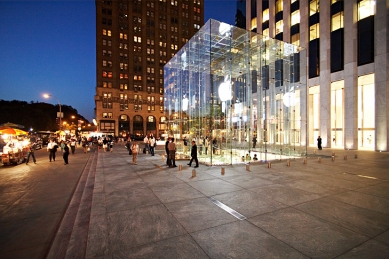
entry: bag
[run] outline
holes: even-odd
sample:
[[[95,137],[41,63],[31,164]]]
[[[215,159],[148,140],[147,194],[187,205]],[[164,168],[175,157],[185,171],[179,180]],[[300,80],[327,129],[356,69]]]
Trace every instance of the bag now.
[[[154,147],[156,147],[156,141],[154,144]]]
[[[146,148],[143,148],[143,154],[146,154]]]
[[[129,149],[129,155],[132,155],[132,151],[133,150]]]

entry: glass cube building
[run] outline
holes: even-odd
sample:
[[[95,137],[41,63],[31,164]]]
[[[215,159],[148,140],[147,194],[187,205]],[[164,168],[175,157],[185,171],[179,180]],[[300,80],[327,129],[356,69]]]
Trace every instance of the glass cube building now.
[[[175,138],[178,158],[189,158],[193,139],[197,145],[199,162],[211,165],[246,163],[257,161],[268,161],[305,156],[307,152],[306,130],[307,126],[306,69],[304,63],[306,59],[306,51],[297,46],[210,19],[164,67],[164,108],[167,136]],[[183,138],[188,139],[188,146],[184,146]]]

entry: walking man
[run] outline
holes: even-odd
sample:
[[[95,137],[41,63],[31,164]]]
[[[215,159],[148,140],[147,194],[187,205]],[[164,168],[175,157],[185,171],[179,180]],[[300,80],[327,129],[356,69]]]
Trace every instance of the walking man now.
[[[36,147],[36,143],[34,142],[30,144],[29,147],[29,151],[26,163],[26,165],[28,164],[30,157],[31,155],[32,157],[34,164],[36,164],[36,159],[34,154]]]
[[[318,136],[317,141],[318,150],[322,150],[322,140],[320,136]]]
[[[63,155],[64,165],[67,165],[68,163],[68,157],[70,152],[69,151],[68,143],[65,141],[62,143],[64,144],[63,151]]]
[[[56,142],[55,142],[51,139],[49,143],[48,144],[47,149],[49,152],[49,159],[51,163],[52,160],[55,161],[56,156],[55,154],[57,150],[58,146]]]
[[[196,141],[192,141],[191,157],[191,159],[189,163],[188,164],[190,167],[193,161],[193,159],[196,163],[195,169],[196,168],[200,167],[199,166],[197,155],[197,146],[195,142]]]

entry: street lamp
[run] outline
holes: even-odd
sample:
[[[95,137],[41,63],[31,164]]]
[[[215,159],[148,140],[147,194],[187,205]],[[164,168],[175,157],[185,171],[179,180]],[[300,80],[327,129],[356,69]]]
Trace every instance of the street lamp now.
[[[43,94],[44,98],[48,98],[52,97],[56,99],[58,103],[59,107],[59,116],[57,114],[57,117],[59,117],[59,130],[61,130],[62,125],[61,120],[62,117],[61,106],[60,102],[57,97],[54,96],[50,94],[44,94],[44,96]]]

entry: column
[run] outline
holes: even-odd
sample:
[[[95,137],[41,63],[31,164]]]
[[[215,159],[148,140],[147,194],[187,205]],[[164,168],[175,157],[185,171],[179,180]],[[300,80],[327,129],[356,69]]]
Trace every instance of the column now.
[[[358,79],[357,56],[357,5],[356,1],[344,1],[344,47],[345,45],[344,54],[344,103],[344,149],[358,149]]]
[[[330,50],[331,43],[330,38],[331,13],[330,8],[330,0],[321,0],[320,3],[320,13],[319,11],[320,19],[320,72],[319,76],[320,88],[320,131],[319,135],[321,136],[322,140],[322,147],[330,147],[331,145],[331,89]]]
[[[375,151],[389,151],[389,138],[388,134],[389,124],[389,54],[389,32],[388,27],[389,19],[388,15],[389,1],[376,1],[375,30],[375,56],[374,58],[375,72],[375,123],[376,136],[375,143]]]

